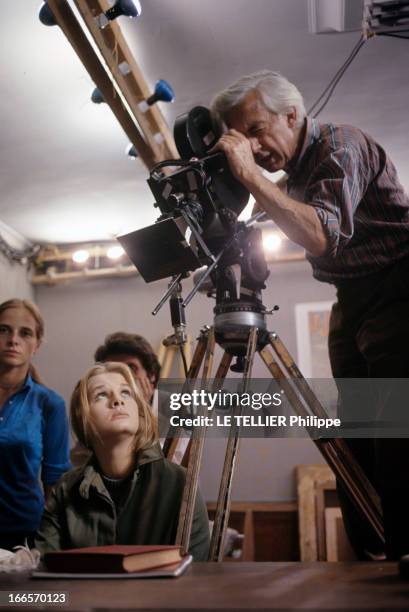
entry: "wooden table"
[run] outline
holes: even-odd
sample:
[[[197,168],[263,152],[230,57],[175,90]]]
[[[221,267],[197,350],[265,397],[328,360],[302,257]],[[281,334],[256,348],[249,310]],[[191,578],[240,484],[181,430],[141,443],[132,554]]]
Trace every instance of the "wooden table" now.
[[[122,610],[204,610],[287,610],[405,610],[409,610],[409,582],[399,579],[396,563],[316,563],[228,563],[214,564],[198,563],[193,565],[184,576],[178,579],[120,580],[31,580],[26,577],[0,574],[0,591],[68,592],[70,597],[69,607],[54,606],[54,609],[75,611]],[[33,606],[15,607],[0,607],[0,611],[7,610],[30,610]]]

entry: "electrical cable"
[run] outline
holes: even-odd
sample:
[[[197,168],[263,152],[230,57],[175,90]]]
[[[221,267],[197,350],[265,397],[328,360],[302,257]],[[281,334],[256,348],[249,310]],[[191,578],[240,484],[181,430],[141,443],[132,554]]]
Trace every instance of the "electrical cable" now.
[[[358,47],[360,44],[362,39],[362,35],[357,43],[354,46],[347,59],[344,63],[338,70],[333,77],[319,97],[312,106],[308,109],[308,114],[310,114],[327,92],[333,83],[335,79],[336,79],[348,60]]]
[[[307,110],[307,115],[313,114],[314,119],[323,110],[328,103],[338,84],[344,74],[368,38],[362,34],[361,35],[358,41],[354,46],[348,57],[332,78],[325,89],[311,107]],[[409,32],[409,30],[400,30],[400,33],[388,32],[383,33],[381,32],[376,35],[381,36],[386,36],[404,39],[408,40],[409,36],[402,36],[399,34],[402,33]],[[322,99],[324,99],[324,101],[318,109],[314,111]]]
[[[362,34],[360,38],[354,46],[348,57],[332,78],[325,89],[314,103],[309,109],[307,113],[309,116],[314,110],[313,116],[315,117],[321,112],[328,102],[332,95],[338,83],[347,69],[354,59],[366,41],[366,39]],[[316,112],[314,109],[324,97],[325,95],[326,97],[323,103]]]
[[[324,101],[321,105],[318,110],[314,111],[314,117],[316,117],[325,107],[328,103],[336,87],[349,66],[358,53],[360,49],[366,41],[364,38],[361,43],[357,49],[344,66],[343,70],[339,74],[338,78],[336,80],[333,84],[326,97]]]

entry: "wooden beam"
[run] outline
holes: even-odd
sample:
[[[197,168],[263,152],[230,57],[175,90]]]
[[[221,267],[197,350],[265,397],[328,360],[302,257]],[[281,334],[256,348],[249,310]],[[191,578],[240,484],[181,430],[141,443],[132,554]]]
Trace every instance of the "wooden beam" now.
[[[92,279],[109,278],[126,277],[139,275],[138,270],[133,266],[117,266],[119,267],[90,269],[85,268],[81,270],[66,272],[55,272],[51,270],[44,274],[36,274],[32,276],[30,281],[32,285],[55,285],[61,283],[66,283],[70,281],[80,281],[84,280],[88,281]]]
[[[113,83],[97,55],[66,0],[48,0],[48,4],[57,22],[97,87],[99,88],[106,102],[110,107],[129,139],[133,143],[137,150],[140,158],[149,170],[156,162],[156,158],[144,140],[133,118],[124,104]]]
[[[151,93],[142,72],[131,51],[116,21],[111,21],[102,30],[97,18],[111,6],[106,0],[74,0],[77,7],[83,18],[85,23],[104,59],[140,128],[156,162],[171,158],[179,158],[172,135],[157,104],[150,106],[144,113],[140,107],[140,103],[145,101]],[[158,143],[158,137],[164,139]]]

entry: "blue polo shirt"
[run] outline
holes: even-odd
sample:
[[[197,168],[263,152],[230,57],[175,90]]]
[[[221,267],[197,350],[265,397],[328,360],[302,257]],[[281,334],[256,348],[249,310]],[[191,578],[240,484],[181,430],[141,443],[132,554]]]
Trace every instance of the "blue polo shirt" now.
[[[69,432],[64,400],[57,393],[34,381],[29,374],[23,388],[8,399],[0,412],[0,532],[23,531],[37,531],[44,508],[44,498],[39,477],[44,485],[53,485],[69,467]]]

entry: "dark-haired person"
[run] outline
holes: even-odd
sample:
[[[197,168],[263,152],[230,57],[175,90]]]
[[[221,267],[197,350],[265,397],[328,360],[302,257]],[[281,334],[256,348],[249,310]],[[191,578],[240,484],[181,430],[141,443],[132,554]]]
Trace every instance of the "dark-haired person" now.
[[[69,443],[68,426],[64,400],[56,393],[43,385],[31,361],[41,343],[44,332],[44,323],[38,308],[28,300],[12,299],[0,304],[0,548],[11,550],[15,546],[24,544],[26,539],[29,545],[33,545],[33,537],[39,525],[44,505],[44,493],[47,497],[51,487],[69,467]]]
[[[333,284],[337,290],[337,302],[332,309],[329,334],[329,352],[334,379],[409,378],[409,199],[398,178],[395,166],[380,144],[356,127],[320,122],[306,115],[303,99],[298,89],[279,73],[264,70],[240,78],[216,96],[212,105],[214,116],[226,129],[215,148],[225,152],[232,172],[254,197],[257,203],[291,240],[305,248],[315,279]],[[409,529],[405,502],[409,487],[409,442],[405,439],[385,439],[349,439],[349,444],[368,476],[380,493],[385,523],[388,557],[395,558],[409,551]],[[343,497],[343,512],[349,534],[358,556],[363,559],[375,544],[360,518]],[[398,410],[400,400],[387,400],[390,389],[379,386],[379,416],[386,421]],[[273,183],[261,171],[273,172],[284,170],[289,178],[286,185]],[[348,385],[344,382],[340,390],[340,417],[349,412],[342,390]],[[371,401],[367,396],[364,408],[371,409]]]
[[[109,362],[92,367],[77,384],[71,399],[71,423],[79,442],[91,452],[88,463],[65,474],[53,490],[47,504],[36,541],[36,547],[42,554],[51,550],[115,544],[174,544],[186,474],[185,469],[166,460],[157,442],[155,419],[146,401],[142,399],[129,368],[121,363]],[[206,508],[199,492],[196,501],[189,550],[195,560],[207,560],[209,545],[209,528]]]
[[[122,332],[116,332],[107,336],[103,344],[96,349],[94,357],[95,362],[119,361],[128,365],[132,372],[139,388],[145,400],[152,405],[160,374],[160,365],[155,352],[149,342],[141,335]]]

